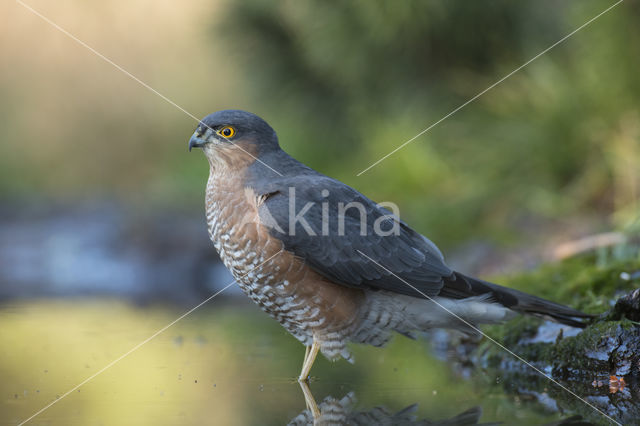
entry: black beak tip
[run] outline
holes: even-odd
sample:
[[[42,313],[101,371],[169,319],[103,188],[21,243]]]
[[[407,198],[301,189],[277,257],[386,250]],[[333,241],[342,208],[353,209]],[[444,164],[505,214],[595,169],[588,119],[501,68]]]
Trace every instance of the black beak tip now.
[[[191,137],[188,144],[188,149],[190,153],[193,147],[200,147],[203,145],[203,141],[195,136],[193,136]]]

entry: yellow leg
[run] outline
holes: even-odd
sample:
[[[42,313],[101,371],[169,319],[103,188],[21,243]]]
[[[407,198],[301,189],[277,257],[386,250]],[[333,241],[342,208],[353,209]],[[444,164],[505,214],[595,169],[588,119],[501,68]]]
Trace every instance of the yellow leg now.
[[[300,381],[299,383],[304,395],[306,407],[312,413],[314,420],[318,419],[320,415],[320,412],[314,397],[306,381]]]
[[[307,346],[307,351],[303,365],[300,375],[298,379],[300,381],[307,381],[312,366],[314,362],[320,347],[317,341],[314,339],[313,343],[310,349]]]
[[[303,366],[304,366],[308,357],[310,350],[311,347],[309,346],[305,346],[305,353],[303,362]]]

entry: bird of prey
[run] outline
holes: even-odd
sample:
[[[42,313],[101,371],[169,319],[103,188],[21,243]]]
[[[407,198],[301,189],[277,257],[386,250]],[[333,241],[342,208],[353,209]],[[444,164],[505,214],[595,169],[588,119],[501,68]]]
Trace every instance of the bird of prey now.
[[[202,120],[189,141],[189,149],[197,147],[202,149],[209,163],[210,173],[206,189],[206,213],[209,235],[221,259],[246,294],[307,347],[299,380],[306,380],[318,351],[332,361],[341,357],[352,360],[346,343],[351,342],[383,346],[395,332],[414,338],[415,333],[436,327],[473,332],[477,324],[502,322],[519,313],[545,317],[574,327],[584,327],[584,319],[591,316],[573,309],[529,294],[471,277],[451,269],[434,243],[414,230],[392,213],[349,186],[314,170],[291,157],[280,148],[276,133],[263,119],[251,113],[238,110],[225,110],[210,114]]]

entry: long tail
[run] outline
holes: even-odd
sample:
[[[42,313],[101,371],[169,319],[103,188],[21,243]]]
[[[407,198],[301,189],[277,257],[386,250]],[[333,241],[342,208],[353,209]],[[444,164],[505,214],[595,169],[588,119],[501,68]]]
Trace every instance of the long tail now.
[[[464,298],[485,295],[490,295],[491,300],[517,312],[551,319],[570,326],[582,328],[586,327],[587,323],[580,320],[594,317],[594,315],[587,314],[563,305],[513,289],[495,284],[454,272],[455,279],[446,281],[440,295],[455,298]]]

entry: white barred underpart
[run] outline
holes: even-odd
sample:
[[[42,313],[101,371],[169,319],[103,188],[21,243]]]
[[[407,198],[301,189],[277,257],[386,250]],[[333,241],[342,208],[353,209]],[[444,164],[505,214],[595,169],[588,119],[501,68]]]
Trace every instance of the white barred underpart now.
[[[296,284],[286,280],[278,281],[290,271],[279,271],[283,260],[277,255],[267,261],[264,248],[268,245],[268,241],[254,241],[245,237],[248,227],[256,227],[260,224],[235,219],[246,216],[245,197],[230,193],[222,194],[220,186],[214,184],[215,180],[210,177],[207,190],[206,206],[209,235],[224,264],[231,272],[241,289],[266,312],[280,323],[295,337],[306,346],[312,345],[314,337],[320,342],[320,350],[327,358],[334,360],[342,357],[352,362],[352,355],[346,347],[347,341],[382,346],[389,341],[394,331],[413,337],[415,332],[437,327],[458,329],[470,333],[469,327],[451,314],[451,312],[472,324],[500,322],[512,317],[514,312],[496,303],[491,303],[483,296],[459,300],[446,299],[437,297],[432,300],[420,299],[385,291],[364,291],[365,296],[351,324],[323,324],[326,320],[319,308],[321,300],[315,296],[310,299],[305,299],[296,294]]]
[[[370,344],[376,346],[384,346],[391,338],[394,331],[405,335],[414,339],[416,331],[425,331],[432,328],[446,328],[459,330],[469,334],[477,332],[467,324],[490,323],[497,323],[510,319],[515,316],[515,312],[501,305],[487,301],[487,296],[481,296],[458,300],[436,297],[431,300],[421,299],[385,291],[366,292],[365,308],[361,310],[358,329],[349,339],[354,342]]]
[[[325,320],[316,304],[321,300],[311,300],[312,304],[295,294],[295,286],[286,280],[278,281],[274,275],[279,275],[281,259],[276,255],[270,259],[263,254],[266,241],[252,241],[244,237],[247,227],[259,225],[245,221],[236,221],[230,219],[241,217],[245,212],[242,205],[243,197],[237,197],[238,203],[228,202],[236,197],[221,197],[215,184],[215,180],[210,177],[208,185],[206,204],[209,235],[222,261],[232,274],[243,291],[268,314],[279,322],[295,337],[308,347],[313,343],[314,335],[312,328],[322,327]],[[350,360],[351,356],[345,345],[349,334],[353,333],[354,325],[350,324],[342,330],[328,330],[315,338],[321,343],[321,351],[328,359],[336,359],[340,357]]]

